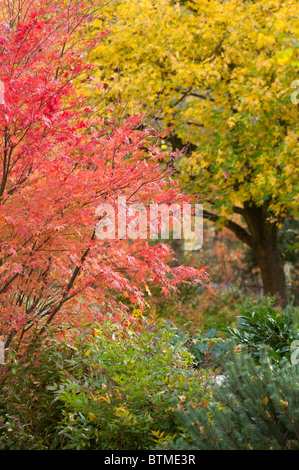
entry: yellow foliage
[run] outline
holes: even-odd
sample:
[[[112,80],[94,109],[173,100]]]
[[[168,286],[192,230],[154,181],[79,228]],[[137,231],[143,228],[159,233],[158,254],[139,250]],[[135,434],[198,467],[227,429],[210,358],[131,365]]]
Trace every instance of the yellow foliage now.
[[[236,202],[253,201],[258,205],[267,200],[274,215],[298,208],[298,129],[298,106],[291,103],[291,84],[297,78],[299,23],[297,0],[259,0],[252,2],[241,0],[195,0],[191,1],[163,0],[115,0],[104,7],[102,16],[90,28],[91,36],[108,28],[108,33],[91,53],[91,60],[99,66],[86,91],[95,107],[98,100],[105,100],[114,106],[114,114],[121,116],[134,113],[149,113],[156,118],[154,123],[162,129],[174,125],[176,134],[185,142],[192,142],[198,147],[191,164],[186,167],[186,179],[190,173],[205,167],[210,185],[215,184],[227,202],[221,209],[221,215],[227,214]],[[96,86],[103,81],[108,84],[107,90]],[[233,188],[233,198],[227,189]]]

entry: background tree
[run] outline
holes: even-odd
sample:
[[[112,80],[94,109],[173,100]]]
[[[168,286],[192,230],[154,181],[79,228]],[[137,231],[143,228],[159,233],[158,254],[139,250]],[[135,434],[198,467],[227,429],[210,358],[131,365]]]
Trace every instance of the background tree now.
[[[209,206],[204,213],[205,217],[224,225],[253,251],[261,272],[264,294],[277,295],[281,305],[286,305],[288,298],[282,259],[278,243],[279,228],[286,217],[298,215],[298,166],[296,162],[298,151],[298,107],[294,85],[298,63],[298,29],[297,2],[293,0],[258,0],[254,2],[235,0],[224,2],[217,0],[172,1],[168,0],[116,0],[104,8],[105,15],[93,24],[91,36],[100,29],[110,29],[102,45],[93,51],[91,58],[98,67],[96,76],[107,81],[104,95],[92,93],[92,102],[106,98],[110,101],[124,104],[118,108],[120,116],[141,108],[152,114],[156,126],[161,129],[174,125],[173,134],[161,147],[177,149],[187,146],[187,162],[180,174],[187,187],[195,194],[202,193],[208,181],[210,192]]]
[[[0,285],[1,335],[8,347],[13,338],[20,340],[37,328],[40,333],[60,312],[59,321],[63,318],[76,320],[73,300],[80,294],[96,303],[107,297],[113,305],[117,293],[143,306],[146,282],[158,283],[166,294],[184,280],[201,281],[203,273],[196,270],[182,267],[171,268],[167,265],[173,256],[168,245],[149,246],[147,240],[110,239],[99,240],[95,233],[96,218],[95,211],[100,203],[115,203],[118,195],[126,196],[128,203],[141,202],[145,204],[188,200],[179,192],[175,183],[169,180],[169,170],[161,168],[159,150],[155,147],[156,132],[150,129],[138,130],[140,123],[138,116],[133,116],[117,127],[111,122],[103,122],[92,109],[88,108],[78,89],[81,80],[93,68],[86,60],[86,55],[97,39],[88,42],[84,35],[87,24],[93,19],[101,5],[77,0],[47,2],[31,1],[16,2],[8,0],[1,9],[0,42],[0,73],[4,93],[0,111],[0,221]],[[84,315],[88,317],[88,309],[85,305]]]

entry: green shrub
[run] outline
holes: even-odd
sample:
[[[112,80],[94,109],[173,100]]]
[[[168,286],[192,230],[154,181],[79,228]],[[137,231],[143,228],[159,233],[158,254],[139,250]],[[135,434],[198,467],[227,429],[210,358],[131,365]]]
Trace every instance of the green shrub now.
[[[227,326],[234,327],[237,325],[237,318],[241,310],[251,311],[275,306],[275,297],[270,297],[266,296],[262,297],[245,295],[239,288],[235,288],[230,292],[223,292],[216,288],[213,293],[207,289],[202,292],[197,286],[192,286],[186,285],[181,288],[179,293],[174,293],[169,299],[158,295],[155,289],[153,289],[153,297],[149,300],[151,307],[155,309],[159,317],[168,320],[181,328],[188,322],[188,329],[194,336],[198,331],[205,333],[213,329],[220,331]]]
[[[9,369],[2,375],[1,390],[4,413],[0,443],[1,448],[28,449],[110,449],[114,450],[137,449],[150,449],[164,436],[173,436],[179,434],[172,403],[174,399],[183,403],[186,399],[203,405],[208,397],[207,384],[211,373],[195,370],[192,366],[194,358],[180,341],[174,341],[175,333],[152,322],[124,329],[121,324],[108,318],[100,324],[77,331],[72,340],[58,340],[52,334],[45,343],[40,343],[32,356],[24,358],[12,357]]]
[[[220,360],[221,356],[226,352],[228,345],[226,341],[221,337],[221,332],[215,329],[211,328],[204,333],[196,335],[194,338],[192,346],[190,349],[195,358],[195,362],[196,366],[201,368],[206,367],[215,369],[219,369],[221,365]]]
[[[0,376],[0,449],[56,449],[60,444],[56,431],[56,427],[63,417],[63,403],[59,401],[54,401],[53,392],[47,387],[55,383],[59,385],[61,381],[64,364],[70,357],[70,352],[65,343],[56,341],[53,336],[49,341],[44,342],[37,338],[36,349],[26,358],[11,351],[8,359],[8,364],[2,367],[2,372]]]
[[[190,352],[194,357],[193,364],[195,368],[208,368],[216,370],[219,368],[220,364],[219,360],[221,355],[227,350],[227,342],[220,336],[221,332],[215,329],[211,329],[203,333],[199,333],[192,335],[186,328],[186,324],[184,329],[179,329],[169,321],[165,320],[163,323],[167,329],[175,333],[173,337],[174,344],[178,341],[182,343]]]
[[[182,405],[177,413],[185,434],[172,442],[165,442],[162,448],[182,450],[188,449],[211,450],[284,450],[299,449],[299,395],[298,391],[299,377],[299,365],[292,364],[285,358],[278,363],[272,363],[269,356],[264,349],[261,355],[261,362],[259,366],[248,353],[243,351],[230,353],[226,358],[224,366],[224,379],[220,385],[215,383],[212,388],[212,398],[205,409],[195,409],[192,404]]]
[[[211,292],[207,289],[201,292],[198,287],[186,285],[182,287],[179,293],[175,293],[169,298],[156,295],[153,289],[153,297],[149,300],[151,307],[155,309],[160,318],[166,319],[182,328],[188,321],[188,329],[193,333],[199,330],[204,332],[212,328],[219,330],[226,325],[234,325],[236,313],[235,308],[236,303],[241,301],[242,295],[236,291],[229,293]]]
[[[247,346],[250,353],[257,361],[259,357],[259,350],[261,345],[265,345],[268,353],[275,361],[279,361],[284,357],[290,358],[291,351],[290,350],[292,342],[299,339],[299,335],[297,329],[294,324],[293,318],[290,309],[280,312],[269,307],[262,309],[257,309],[253,311],[243,311],[243,313],[239,318],[237,328],[227,327],[227,331],[233,339],[239,343]]]

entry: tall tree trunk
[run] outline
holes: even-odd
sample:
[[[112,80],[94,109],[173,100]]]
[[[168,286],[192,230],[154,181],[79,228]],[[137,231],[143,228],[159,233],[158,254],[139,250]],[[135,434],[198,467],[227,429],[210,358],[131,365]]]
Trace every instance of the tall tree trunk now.
[[[278,305],[285,307],[289,302],[285,275],[284,271],[283,262],[279,248],[278,239],[278,225],[270,221],[269,215],[266,205],[259,207],[254,205],[244,204],[244,211],[243,216],[247,223],[250,234],[251,242],[251,246],[256,256],[257,262],[261,271],[264,295],[276,296]]]
[[[225,224],[227,228],[234,232],[238,239],[245,243],[254,251],[261,273],[262,278],[264,295],[276,296],[276,304],[285,307],[288,303],[288,293],[282,258],[279,248],[278,239],[278,226],[273,222],[271,222],[270,215],[267,210],[267,206],[266,202],[263,206],[257,206],[249,202],[244,204],[244,208],[234,207],[235,212],[242,215],[247,224],[247,229],[228,219]],[[204,217],[216,221],[221,218],[217,215],[204,210],[203,213]]]
[[[288,296],[285,275],[281,258],[277,245],[273,240],[269,239],[268,247],[262,245],[257,246],[255,253],[261,272],[262,277],[264,294],[273,296],[276,295],[277,299],[277,304],[285,307],[288,303]]]

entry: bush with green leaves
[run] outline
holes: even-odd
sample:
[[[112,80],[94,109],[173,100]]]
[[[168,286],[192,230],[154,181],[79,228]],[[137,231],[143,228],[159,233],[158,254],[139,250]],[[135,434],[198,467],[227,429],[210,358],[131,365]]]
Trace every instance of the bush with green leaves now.
[[[35,347],[27,357],[12,350],[6,358],[7,364],[1,367],[0,380],[0,450],[7,450],[30,449],[37,450],[55,449],[64,446],[56,431],[57,424],[63,419],[63,402],[54,400],[53,391],[48,387],[54,384],[60,384],[62,379],[62,373],[65,362],[69,360],[71,355],[66,343],[56,340],[53,331],[49,331],[50,339],[43,342],[40,338],[36,338]]]
[[[237,328],[227,327],[226,330],[234,340],[247,346],[250,353],[256,360],[259,360],[259,350],[261,345],[265,345],[268,353],[275,361],[279,361],[284,357],[290,359],[292,342],[299,339],[299,334],[297,328],[294,323],[291,309],[287,308],[283,311],[277,311],[270,307],[266,308],[247,311],[243,311],[239,318]]]
[[[225,378],[221,384],[214,383],[211,390],[211,398],[206,408],[198,409],[191,404],[181,405],[177,413],[178,418],[184,431],[184,435],[171,442],[166,440],[162,448],[170,450],[252,450],[299,450],[299,364],[293,364],[284,358],[278,363],[274,363],[264,348],[261,354],[261,361],[258,365],[247,352],[230,352],[223,365]]]
[[[159,317],[167,320],[184,329],[187,323],[187,330],[194,335],[199,331],[205,333],[213,329],[220,331],[227,326],[236,327],[237,323],[237,318],[241,311],[252,311],[270,307],[274,308],[276,301],[275,297],[249,295],[244,293],[239,286],[234,286],[231,292],[226,292],[216,289],[212,292],[207,289],[203,290],[197,286],[187,285],[182,287],[179,293],[175,293],[168,298],[164,296],[159,295],[156,288],[151,289],[152,297],[148,300],[154,310],[155,309]]]
[[[219,360],[221,355],[227,350],[227,342],[220,336],[221,332],[212,328],[203,333],[198,333],[194,335],[188,332],[184,324],[185,329],[180,329],[166,319],[163,323],[167,329],[175,333],[173,337],[174,342],[181,341],[194,357],[193,365],[197,368],[208,368],[216,370],[219,368],[220,364]]]
[[[205,367],[212,368],[217,370],[221,366],[220,359],[222,355],[227,351],[228,343],[220,336],[221,332],[213,328],[211,328],[204,333],[198,334],[194,337],[192,346],[190,349],[191,353],[195,356],[195,361],[196,365],[200,368]]]
[[[152,289],[153,296],[149,301],[151,307],[155,309],[160,318],[166,319],[182,328],[188,321],[188,330],[194,334],[198,329],[204,332],[212,328],[219,329],[227,325],[234,325],[236,314],[235,305],[242,300],[242,295],[237,291],[229,293],[222,293],[218,291],[211,292],[207,289],[203,291],[197,286],[187,285],[182,287],[179,293],[175,293],[168,298],[163,297],[154,289]]]
[[[108,318],[100,324],[85,328],[67,339],[59,339],[49,334],[46,343],[38,342],[34,353],[25,358],[11,357],[8,369],[2,373],[0,388],[3,413],[0,429],[0,449],[109,449],[116,450],[153,448],[162,437],[178,435],[180,431],[176,424],[173,400],[205,403],[208,397],[208,383],[212,373],[195,369],[192,365],[194,358],[181,341],[174,341],[175,333],[153,322],[144,322],[125,329],[121,324]]]

